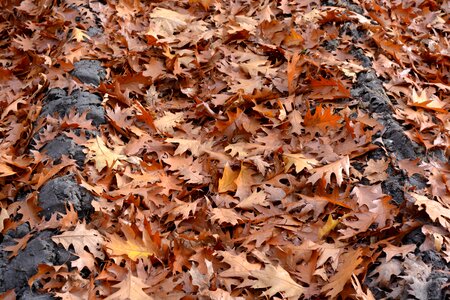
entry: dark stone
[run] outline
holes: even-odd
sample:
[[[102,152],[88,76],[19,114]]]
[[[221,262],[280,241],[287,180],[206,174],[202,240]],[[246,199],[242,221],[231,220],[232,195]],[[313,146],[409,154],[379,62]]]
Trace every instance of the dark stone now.
[[[99,61],[95,60],[81,60],[74,63],[74,70],[71,71],[71,75],[78,78],[82,82],[86,84],[91,84],[95,86],[98,86],[102,80],[106,79],[106,73],[104,69],[101,65]]]
[[[427,279],[428,283],[427,290],[427,300],[434,300],[449,299],[450,294],[450,290],[448,284],[450,281],[450,274],[448,274],[448,269],[444,272],[438,270],[434,270]]]
[[[354,47],[352,47],[350,51],[351,54],[362,63],[363,67],[370,68],[368,67],[372,67],[372,62],[370,58],[365,55],[362,49]]]
[[[335,50],[336,50],[340,43],[339,39],[334,39],[332,40],[328,40],[323,43],[323,47],[324,46],[326,50],[331,52]]]
[[[443,258],[434,250],[428,250],[426,251],[420,252],[419,255],[425,263],[431,266],[435,269],[445,269],[447,266],[447,264]]]
[[[41,215],[48,219],[53,213],[58,212],[65,213],[67,204],[71,203],[81,218],[89,216],[93,211],[93,208],[91,204],[93,197],[87,190],[75,182],[74,178],[70,175],[64,176],[50,180],[41,188],[38,199],[39,201],[39,206],[42,208]]]
[[[4,251],[0,251],[0,293],[14,288],[19,299],[24,293],[26,297],[21,299],[40,299],[38,294],[35,298],[31,298],[34,294],[28,286],[28,279],[37,272],[39,264],[60,265],[76,258],[63,248],[55,244],[50,238],[55,234],[50,231],[43,231],[36,234],[28,242],[26,247],[10,260],[8,258],[9,252]],[[11,244],[7,242],[3,242],[1,248]],[[53,299],[47,297],[42,299]]]
[[[37,294],[35,293],[30,290],[28,290],[23,293],[23,295],[18,299],[23,300],[52,300],[57,299],[51,295],[47,294],[41,294],[43,295]]]
[[[14,230],[9,230],[5,236],[5,242],[8,238],[11,239],[19,239],[23,237],[30,232],[30,227],[28,223],[27,222],[20,225]]]
[[[344,0],[336,0],[338,1],[332,0],[321,1],[322,6],[334,6],[347,8],[349,10],[355,12],[359,14],[363,14],[365,12],[364,11],[361,7],[356,4],[351,2],[352,1]]]
[[[77,164],[81,167],[84,163],[85,159],[85,154],[83,151],[83,147],[78,145],[70,138],[64,135],[60,135],[53,140],[47,143],[41,150],[53,159],[57,164],[60,163],[61,158],[62,154],[76,160]]]
[[[87,119],[92,120],[94,125],[98,126],[102,124],[106,123],[105,111],[101,104],[102,100],[100,96],[84,91],[76,90],[69,96],[65,91],[58,88],[50,90],[47,95],[40,117],[43,117],[48,115],[52,115],[56,113],[61,117],[67,115],[71,109],[75,109],[80,114],[88,110],[86,117]]]
[[[87,31],[87,34],[91,37],[93,37],[99,35],[103,33],[103,30],[101,28],[97,27],[89,27]]]
[[[372,114],[376,113],[381,124],[385,126],[385,130],[382,136],[384,142],[388,150],[395,155],[398,160],[407,159],[414,159],[419,156],[420,151],[420,147],[409,139],[404,132],[404,130],[400,125],[397,120],[394,119],[390,101],[388,97],[385,93],[381,82],[372,71],[358,73],[357,81],[353,87],[351,93],[353,97],[362,100],[361,106],[365,107]]]
[[[392,199],[395,203],[399,205],[400,204],[404,201],[404,193],[403,188],[405,180],[404,176],[400,174],[396,175],[391,175],[384,181],[381,183],[383,193],[388,195],[392,197]]]
[[[420,246],[425,240],[425,236],[422,231],[422,229],[423,228],[419,227],[408,233],[403,239],[403,243],[406,244],[414,244],[418,246]]]
[[[415,173],[417,174],[413,174],[410,178],[409,176],[408,181],[411,186],[415,186],[418,189],[422,189],[426,188],[428,180],[423,176],[419,174]]]
[[[340,36],[345,35],[347,35],[351,37],[353,42],[357,42],[366,38],[366,35],[365,31],[360,29],[358,25],[351,22],[346,22],[340,26],[339,31]]]

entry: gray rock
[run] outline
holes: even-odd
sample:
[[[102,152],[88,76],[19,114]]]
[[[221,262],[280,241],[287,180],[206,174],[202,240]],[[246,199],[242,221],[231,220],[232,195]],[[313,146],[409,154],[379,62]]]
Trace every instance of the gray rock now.
[[[50,180],[41,188],[38,198],[40,208],[42,208],[41,215],[48,219],[53,213],[58,212],[65,213],[67,204],[71,203],[76,211],[77,211],[80,217],[88,217],[93,210],[91,204],[93,197],[86,189],[79,185],[71,175],[68,175]]]
[[[74,69],[71,73],[71,75],[78,78],[82,82],[86,84],[91,84],[97,87],[103,79],[104,80],[106,76],[106,73],[104,69],[101,65],[99,61],[95,60],[81,60],[74,63]]]
[[[40,117],[57,114],[62,117],[68,114],[71,109],[75,109],[80,114],[88,110],[86,118],[92,120],[94,125],[98,126],[102,124],[106,123],[105,111],[101,104],[103,100],[99,96],[85,91],[75,90],[71,95],[67,95],[66,91],[56,88],[49,91],[45,100],[44,101],[44,105],[42,109]]]

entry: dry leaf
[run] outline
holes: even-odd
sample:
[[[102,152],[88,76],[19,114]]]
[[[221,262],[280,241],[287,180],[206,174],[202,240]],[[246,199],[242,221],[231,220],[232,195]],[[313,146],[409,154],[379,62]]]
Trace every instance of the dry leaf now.
[[[282,293],[280,294],[287,299],[299,299],[304,293],[305,289],[300,285],[293,280],[288,272],[280,266],[266,265],[263,270],[255,270],[251,271],[252,276],[258,279],[253,286],[255,288],[270,288],[264,292],[264,295],[271,297],[278,293]]]

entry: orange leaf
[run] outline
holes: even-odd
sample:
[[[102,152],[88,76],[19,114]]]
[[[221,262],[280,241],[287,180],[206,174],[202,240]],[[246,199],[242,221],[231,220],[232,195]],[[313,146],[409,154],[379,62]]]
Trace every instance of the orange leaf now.
[[[314,116],[311,114],[311,110],[309,108],[304,118],[304,124],[311,133],[314,134],[317,132],[324,134],[327,132],[327,128],[332,128],[336,129],[341,127],[341,123],[337,123],[341,120],[341,116],[333,114],[330,107],[324,109],[320,104],[316,109]]]
[[[222,178],[219,180],[218,191],[219,193],[223,193],[229,191],[235,191],[237,187],[235,181],[239,174],[239,172],[237,171],[233,171],[229,165],[230,164],[226,163],[223,174]]]

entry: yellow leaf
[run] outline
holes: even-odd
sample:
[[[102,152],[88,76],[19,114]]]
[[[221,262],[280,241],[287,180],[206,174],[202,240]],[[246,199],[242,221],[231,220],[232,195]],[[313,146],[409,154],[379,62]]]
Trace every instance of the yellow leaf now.
[[[106,248],[110,250],[109,252],[111,256],[116,256],[127,255],[131,259],[135,261],[140,258],[146,258],[155,254],[154,250],[139,239],[130,240],[126,240],[116,235],[109,236],[110,241],[107,243]]]
[[[237,187],[235,181],[238,176],[240,172],[232,170],[228,163],[225,164],[223,175],[221,179],[219,179],[218,190],[219,193],[223,193],[229,191],[235,191]]]
[[[283,160],[285,164],[285,173],[289,170],[292,165],[295,165],[295,170],[297,173],[301,172],[305,168],[309,170],[319,163],[317,160],[310,158],[306,158],[303,154],[297,153],[298,154],[293,154],[285,153],[287,154],[283,154]]]
[[[98,135],[96,138],[87,141],[86,145],[89,149],[88,156],[88,160],[94,160],[96,169],[100,172],[103,168],[107,166],[112,169],[116,169],[123,164],[118,160],[128,160],[128,157],[126,155],[118,154],[108,148],[104,142]]]
[[[420,95],[419,96],[414,88],[413,91],[411,98],[411,104],[412,106],[421,107],[425,109],[433,110],[438,112],[445,113],[448,111],[445,109],[446,103],[435,96],[432,98],[427,96],[427,94],[425,90],[421,91]]]
[[[77,42],[81,42],[85,40],[86,39],[90,40],[90,36],[87,33],[86,31],[76,28],[73,28],[72,35],[72,36]]]
[[[331,214],[329,214],[327,221],[325,225],[319,229],[318,234],[319,232],[319,239],[321,239],[329,234],[339,223],[339,219],[334,220]]]

